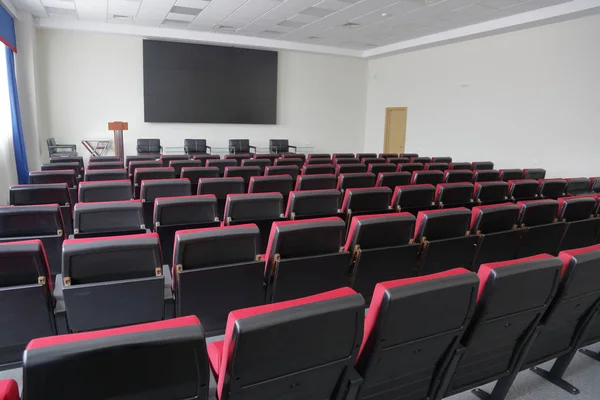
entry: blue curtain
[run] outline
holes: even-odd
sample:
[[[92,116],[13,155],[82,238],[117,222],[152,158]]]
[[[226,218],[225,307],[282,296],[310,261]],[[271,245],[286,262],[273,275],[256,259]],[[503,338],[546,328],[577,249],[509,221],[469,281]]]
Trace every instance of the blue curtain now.
[[[7,70],[8,74],[9,92],[11,107],[13,134],[13,141],[16,165],[18,180],[19,184],[24,184],[28,183],[29,170],[28,170],[26,150],[22,126],[15,72],[14,53],[10,48],[5,48],[6,54]]]

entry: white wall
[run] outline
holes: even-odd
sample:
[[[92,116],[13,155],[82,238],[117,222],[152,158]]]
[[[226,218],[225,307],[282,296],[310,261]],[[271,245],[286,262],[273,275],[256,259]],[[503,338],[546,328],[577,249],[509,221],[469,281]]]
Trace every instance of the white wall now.
[[[364,118],[366,107],[366,74],[367,60],[284,51],[279,52],[278,125],[263,125],[182,124],[144,123],[142,38],[64,31],[38,30],[38,70],[43,124],[48,136],[54,136],[60,143],[77,143],[79,152],[86,153],[79,141],[85,138],[108,138],[113,136],[107,129],[107,121],[128,121],[130,130],[125,134],[125,154],[134,154],[136,138],[160,138],[163,146],[182,146],[185,138],[206,138],[213,147],[226,147],[229,138],[249,138],[252,144],[264,147],[268,145],[269,138],[288,138],[292,144],[314,146],[314,152],[361,151],[364,141]]]
[[[457,161],[493,160],[498,168],[544,167],[550,177],[596,176],[600,175],[600,51],[600,14],[569,21],[369,61],[365,151],[381,151],[383,147],[385,107],[408,106],[406,151],[429,156],[452,156]]]

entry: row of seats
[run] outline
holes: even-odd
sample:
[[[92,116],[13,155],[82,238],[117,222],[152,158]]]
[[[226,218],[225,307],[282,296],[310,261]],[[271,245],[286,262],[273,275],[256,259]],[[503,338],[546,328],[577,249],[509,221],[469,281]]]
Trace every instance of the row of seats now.
[[[235,310],[228,314],[224,339],[207,345],[203,325],[195,316],[102,331],[39,338],[29,342],[23,356],[23,400],[58,398],[65,400],[86,398],[209,399],[211,372],[216,382],[216,397],[220,400],[239,398],[275,399],[286,398],[383,400],[393,398],[439,399],[496,381],[491,397],[503,400],[519,372],[552,359],[557,359],[550,372],[535,367],[534,372],[573,394],[579,391],[561,379],[577,350],[600,340],[600,245],[561,252],[557,258],[547,254],[483,265],[477,274],[461,268],[425,276],[381,282],[376,285],[367,317],[363,318],[365,299],[349,287],[292,300]],[[15,381],[0,382],[0,396],[8,400],[19,399]],[[70,385],[56,385],[68,375]],[[477,388],[478,397],[491,396]]]

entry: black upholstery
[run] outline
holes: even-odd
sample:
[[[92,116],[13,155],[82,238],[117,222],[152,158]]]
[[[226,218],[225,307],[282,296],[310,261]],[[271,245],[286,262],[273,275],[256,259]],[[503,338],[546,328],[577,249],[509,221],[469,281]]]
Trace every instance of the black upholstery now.
[[[508,200],[508,192],[509,186],[507,182],[501,181],[495,181],[493,182],[479,182],[475,183],[474,190],[474,201],[479,205],[498,203],[504,202]]]
[[[361,159],[362,160],[360,161],[368,167],[372,164],[385,164],[386,162],[385,158],[371,157],[366,157]]]
[[[495,170],[490,169],[486,170],[485,169],[483,170],[474,170],[473,173],[473,182],[487,182],[498,181],[499,179],[499,172]]]
[[[48,204],[58,204],[63,221],[65,233],[68,235],[73,233],[72,210],[73,204],[69,189],[66,183],[55,183],[53,184],[42,184],[12,185],[9,189],[9,204],[15,206],[37,205]]]
[[[472,162],[471,168],[473,171],[480,170],[493,170],[494,168],[494,163],[490,161],[474,161],[476,162]]]
[[[337,164],[335,168],[335,175],[338,176],[341,174],[356,173],[363,173],[367,172],[367,167],[365,164],[359,163],[355,163],[357,164]],[[348,160],[346,159],[341,159],[344,160]]]
[[[302,175],[325,174],[333,174],[335,173],[335,169],[333,165],[331,164],[323,164],[307,165],[305,164],[302,168],[301,173]]]
[[[139,201],[114,201],[112,202],[82,203],[76,204],[74,208],[74,237],[77,238],[146,233],[146,229],[144,223],[142,203]]]
[[[254,154],[246,153],[240,153],[236,154],[230,154],[224,155],[224,159],[227,160],[235,160],[237,166],[241,166],[241,164],[243,160],[252,159],[253,155]]]
[[[243,167],[259,167],[260,169],[260,175],[264,175],[265,169],[267,166],[271,166],[273,162],[269,159],[259,159],[253,158],[255,159],[246,159],[242,160],[241,165]]]
[[[170,167],[174,168],[176,178],[179,178],[181,176],[181,172],[182,168],[187,167],[202,167],[203,165],[204,164],[200,161],[196,160],[172,160],[174,161],[170,161],[168,167]]]
[[[591,192],[590,191],[590,182],[589,178],[581,177],[579,178],[574,178],[566,179],[567,185],[565,192],[570,195],[579,195]]]
[[[430,163],[426,163],[424,167],[426,171],[427,170],[432,170],[445,171],[449,169],[449,165],[448,163],[438,162],[432,162]]]
[[[299,158],[281,158],[275,160],[274,163],[275,166],[290,166],[290,165],[298,167],[298,169],[301,169],[304,164],[304,162]]]
[[[239,162],[234,159],[209,159],[207,160],[206,161],[206,166],[209,167],[217,167],[219,171],[219,176],[224,176],[225,168],[228,167],[237,166]]]
[[[122,180],[118,181],[109,181],[87,182],[82,182],[79,186],[79,202],[83,203],[90,202],[102,202],[117,201],[132,200],[133,196],[132,183],[128,180]]]
[[[354,153],[333,153],[332,155],[332,159],[353,158],[356,158]]]
[[[83,176],[84,170],[84,164],[83,157],[79,156],[71,156],[69,157],[51,157],[50,159],[50,163],[66,163],[77,162],[79,165],[79,170],[77,174],[80,176]],[[92,160],[95,158],[91,156],[90,160],[90,164],[93,164]],[[110,160],[113,161],[119,161],[118,157],[116,160]],[[121,162],[121,167],[119,168],[122,168],[122,164]]]
[[[396,186],[402,186],[411,184],[410,183],[412,173],[406,172],[381,172],[377,175],[376,186],[385,186],[391,188],[393,191]]]
[[[334,162],[334,165],[338,165],[355,164],[362,164],[360,160],[357,158],[351,157],[347,157],[349,158],[335,158],[331,160]]]
[[[546,170],[544,169],[523,169],[523,174],[522,179],[533,179],[537,180],[544,179],[546,174]]]
[[[159,160],[133,160],[128,163],[128,173],[131,181],[133,182],[134,177],[136,169],[141,168],[157,168],[162,167],[162,162]]]
[[[171,179],[175,179],[175,172],[174,168],[170,167],[153,167],[149,168],[135,168],[133,179],[134,187],[134,198],[139,200],[140,194],[141,186],[144,180]]]
[[[452,157],[432,157],[432,162],[435,163],[444,163],[448,164],[452,163]]]
[[[417,185],[420,184],[430,184],[435,185],[439,184],[443,182],[444,173],[441,171],[434,171],[416,170],[412,172],[411,184]]]
[[[190,160],[190,158],[188,154],[172,154],[164,155],[164,154],[160,156],[160,161],[162,162],[162,166],[165,167],[169,167],[171,161],[186,161]]]
[[[57,144],[55,138],[49,138],[46,140],[49,156],[50,158],[55,157],[60,157],[65,156],[70,157],[77,156],[76,145],[72,144]]]
[[[245,167],[229,166],[225,168],[224,177],[239,177],[243,178],[246,186],[246,190],[247,190],[251,177],[256,176],[262,176],[261,172],[260,167]]]
[[[88,164],[87,171],[96,170],[100,170],[119,169],[117,170],[123,169],[123,163],[120,161],[115,161],[113,162],[92,163]]]
[[[237,177],[232,178],[200,178],[198,181],[197,195],[210,194],[216,196],[218,207],[218,215],[221,220],[223,219],[225,204],[227,195],[234,194],[245,193],[245,184],[243,178]]]
[[[372,173],[343,173],[338,176],[337,189],[342,191],[351,188],[363,188],[374,187],[376,182],[376,175]]]
[[[415,185],[399,186],[395,187],[392,199],[391,206],[399,211],[407,211],[415,214],[421,211],[432,209],[436,203],[434,203],[436,187],[428,184],[422,185]]]
[[[99,170],[85,170],[84,181],[92,181],[121,180],[125,180],[130,179],[128,175],[127,170],[123,169],[112,169],[106,170],[103,169]]]
[[[362,162],[364,163],[364,159],[369,158],[377,158],[377,154],[375,153],[356,153],[356,158],[357,158]]]
[[[158,155],[162,153],[162,147],[160,143],[160,139],[137,139],[137,147],[136,145],[138,155],[143,155],[147,154]]]
[[[199,179],[204,178],[215,178],[219,177],[219,171],[217,167],[183,167],[181,170],[180,177],[186,179],[190,180],[192,191],[192,193],[198,193],[198,183]]]
[[[136,161],[156,161],[159,157],[159,155],[155,155],[149,154],[151,155],[136,155],[126,156],[125,167],[128,171],[129,170],[129,166],[131,162]]]
[[[443,181],[446,183],[472,182],[473,176],[472,171],[468,170],[448,170],[444,172],[444,177]]]
[[[296,184],[294,190],[298,191],[309,190],[316,190],[335,189],[337,185],[337,179],[335,175],[321,174],[323,175],[302,175],[298,176],[296,180]]]
[[[499,172],[500,174],[498,179],[506,182],[513,180],[518,180],[522,178],[523,172],[521,169],[500,169]]]
[[[262,193],[277,192],[282,194],[284,199],[284,203],[287,203],[288,194],[293,190],[294,184],[294,180],[288,175],[277,175],[273,176],[251,177],[248,193]]]
[[[303,164],[306,160],[306,155],[301,153],[282,153],[278,155],[280,159],[281,158],[300,158],[303,162]],[[271,153],[272,155],[277,156],[277,154],[273,153]]]
[[[566,195],[567,181],[563,179],[540,179],[539,182],[539,191],[538,195],[542,198],[549,198],[556,199],[562,197]]]
[[[600,219],[594,217],[595,211],[597,207],[597,200],[591,196],[572,196],[574,197],[558,198],[559,206],[558,219],[566,222],[566,229],[560,245],[559,251],[584,247],[593,245],[600,230]]]
[[[526,180],[516,180],[508,182],[509,186],[509,190],[508,194],[512,201],[532,200],[538,198],[538,191],[539,185],[537,181],[532,179],[528,179]]]
[[[96,163],[111,162],[118,161],[122,161],[121,157],[115,156],[93,156],[89,158],[88,163],[91,164]]]
[[[310,159],[306,159],[306,161],[302,164],[311,165],[333,165],[333,164],[332,160],[323,158],[308,158]],[[287,158],[283,160],[289,160],[289,158]]]
[[[539,200],[519,202],[517,204],[520,208],[520,212],[518,222],[525,230],[519,251],[517,255],[518,258],[545,253],[553,255],[558,254],[558,249],[566,227],[565,221],[557,221],[558,208],[559,206],[557,200]]]
[[[414,163],[410,162],[412,163],[407,163],[397,164],[397,168],[396,171],[399,172],[412,172],[420,170],[423,170],[423,164],[419,163]]]
[[[411,158],[418,157],[420,156],[416,153],[401,153],[400,152],[399,157],[405,157],[410,159]]]
[[[192,156],[192,160],[199,161],[202,163],[202,166],[206,166],[206,162],[209,160],[217,160],[222,158],[218,155],[206,154],[197,154]]]
[[[410,159],[406,157],[395,157],[393,158],[388,158],[386,159],[387,163],[393,164],[397,166],[399,164],[401,164],[410,163]]]
[[[443,183],[436,186],[436,190],[435,201],[440,208],[466,206],[468,207],[472,205],[473,201],[473,196],[474,186],[470,183]]]
[[[429,157],[410,157],[411,163],[419,163],[424,165],[428,163],[431,163],[431,158]]]
[[[307,157],[307,160],[314,159],[323,159],[332,160],[332,158],[331,154],[327,153],[309,153]]]
[[[144,213],[144,225],[148,227],[153,226],[153,220],[155,201],[158,198],[170,197],[189,196],[192,194],[190,181],[184,178],[182,179],[172,179],[146,180],[142,182],[140,196],[143,205]]]
[[[451,162],[449,166],[451,170],[472,170],[472,164],[468,162]]]
[[[80,164],[77,162],[53,162],[55,163],[41,164],[41,171],[54,171],[73,170],[75,173],[78,179],[81,177],[81,173]]]
[[[211,152],[211,147],[207,145],[206,139],[184,139],[184,149],[185,153],[191,156],[199,154],[206,154]]]
[[[297,149],[296,146],[293,146],[289,145],[289,141],[286,139],[270,139],[269,142],[269,151],[279,154],[280,153],[286,153],[290,151],[290,148],[293,148],[295,153]]]
[[[341,193],[337,190],[331,189],[329,190],[318,190],[296,191],[290,192],[285,217],[289,219],[302,219],[336,216],[340,214],[339,206],[341,202]]]
[[[229,139],[229,149],[230,153],[256,153],[256,147],[250,145],[249,139]]]
[[[394,173],[397,167],[393,164],[385,163],[376,163],[368,165],[368,172],[375,174],[376,176],[380,173]]]
[[[383,213],[392,211],[390,206],[392,195],[392,190],[387,187],[371,187],[367,188],[349,188],[344,191],[344,198],[340,210],[345,213],[348,220],[352,215],[356,215],[378,213]]]
[[[297,177],[300,173],[300,169],[294,165],[285,165],[283,166],[269,166],[265,168],[264,176],[270,176],[289,175],[295,181]]]

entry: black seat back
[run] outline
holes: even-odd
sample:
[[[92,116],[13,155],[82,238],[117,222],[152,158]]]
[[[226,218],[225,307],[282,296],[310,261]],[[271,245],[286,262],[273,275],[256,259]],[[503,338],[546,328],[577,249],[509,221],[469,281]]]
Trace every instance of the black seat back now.
[[[436,186],[435,202],[442,208],[446,207],[467,206],[473,202],[473,184],[469,183],[443,183]]]
[[[523,180],[514,180],[508,181],[509,187],[509,196],[513,201],[528,200],[536,199],[538,196],[538,191],[539,185],[536,180],[531,179]]]
[[[513,180],[518,180],[522,178],[523,172],[521,169],[500,169],[499,172],[500,174],[498,179],[506,182]]]
[[[112,162],[90,163],[87,168],[87,170],[100,170],[115,169],[119,170],[123,169],[123,163],[120,161],[116,161]]]
[[[219,171],[217,167],[183,167],[181,170],[180,177],[184,179],[188,179],[190,181],[193,193],[197,193],[198,183],[199,179],[204,178],[219,178]]]
[[[374,187],[376,182],[376,175],[372,173],[343,173],[338,176],[337,187],[338,190],[345,190],[351,188],[363,188]]]
[[[350,163],[346,164],[336,164],[335,173],[335,175],[339,176],[340,174],[357,173],[366,173],[367,171],[367,167],[365,164],[359,163]],[[347,159],[341,159],[344,160],[349,160]]]
[[[507,182],[501,181],[495,181],[493,182],[476,182],[474,188],[474,199],[477,204],[484,204],[499,203],[504,202],[508,200],[508,192],[509,186]]]
[[[155,199],[163,197],[191,196],[191,187],[189,179],[181,178],[183,179],[169,179],[149,180],[145,180],[142,182],[140,199],[141,199],[143,203],[149,203],[154,204]]]
[[[273,176],[251,177],[248,193],[262,193],[277,192],[281,193],[286,201],[288,194],[292,191],[294,183],[293,178],[288,175],[277,175]]]
[[[81,172],[80,164],[76,161],[74,162],[57,162],[45,164],[41,164],[41,171],[54,171],[73,170],[78,178],[81,177]]]
[[[197,155],[193,155],[192,160],[198,161],[202,163],[202,166],[206,166],[206,162],[209,160],[217,160],[222,158],[218,155],[208,154],[195,154]]]
[[[250,140],[248,139],[230,139],[229,142],[229,147],[231,152],[236,153],[250,153]]]
[[[471,167],[473,171],[480,170],[493,170],[494,168],[494,163],[490,161],[475,161],[474,163],[473,161]]]
[[[304,164],[303,160],[299,158],[280,158],[275,160],[273,165],[278,166],[287,166],[292,165],[298,167],[298,169],[301,169]]]
[[[449,166],[451,170],[472,170],[472,163],[468,162],[451,162]]]
[[[9,189],[9,201],[10,205],[20,206],[25,205],[48,204],[57,204],[61,206],[70,205],[71,201],[67,184],[65,183],[55,183],[51,184],[39,184],[17,185],[11,185]]]
[[[118,201],[133,200],[133,192],[131,182],[128,180],[120,180],[117,181],[82,182],[79,186],[79,202],[83,203],[90,202],[101,202]]]
[[[498,171],[492,169],[484,170],[474,170],[473,173],[473,182],[487,182],[498,181],[499,179],[499,175],[500,175]]]
[[[436,187],[428,184],[416,185],[398,186],[394,189],[394,193],[392,199],[391,206],[396,209],[403,211],[417,212],[422,210],[431,209],[434,205]]]
[[[137,152],[139,155],[146,154],[155,154],[157,155],[161,153],[161,148],[160,139],[137,139]]]
[[[392,164],[396,165],[396,168],[398,164],[410,163],[410,159],[406,157],[393,157],[391,158],[386,158],[386,162]]]
[[[452,157],[432,157],[432,162],[437,163],[445,163],[449,164],[452,163]]]
[[[578,178],[572,178],[566,179],[567,183],[566,193],[570,195],[579,195],[590,192],[590,182],[589,178],[582,177]]]
[[[209,167],[217,167],[219,171],[219,176],[224,176],[225,168],[228,167],[236,166],[238,165],[238,161],[234,159],[210,159],[206,160],[206,166]]]
[[[260,175],[264,175],[265,169],[268,166],[270,166],[274,163],[269,159],[262,159],[254,158],[252,159],[246,159],[242,160],[241,166],[244,167],[259,167],[260,169]]]
[[[340,213],[339,206],[341,199],[341,194],[338,190],[332,189],[330,190],[322,190],[296,191],[290,192],[285,217],[289,219],[300,219],[336,216]]]
[[[297,191],[308,190],[320,190],[335,189],[337,184],[337,179],[335,175],[329,174],[324,174],[320,175],[301,175],[297,177],[296,182],[295,189],[293,189]]]
[[[376,163],[374,164],[370,164],[368,167],[368,172],[375,174],[376,176],[380,173],[384,173],[385,172],[390,173],[394,173],[397,167],[393,164],[385,163]]]
[[[411,183],[412,185],[427,184],[436,185],[442,183],[444,174],[442,171],[434,171],[416,170],[412,172]]]
[[[444,177],[443,181],[447,183],[453,183],[468,182],[468,183],[472,182],[473,174],[471,170],[448,170],[444,172]]]
[[[523,169],[523,174],[522,179],[533,179],[537,180],[544,179],[546,174],[546,170],[544,169]]]
[[[409,162],[411,163],[407,163],[397,164],[397,169],[395,170],[399,172],[402,171],[409,172],[411,173],[415,171],[418,171],[423,170],[423,166],[425,166],[421,163],[415,163]]]
[[[170,161],[168,166],[174,168],[175,172],[175,175],[178,179],[181,175],[181,172],[182,168],[187,167],[202,167],[203,165],[204,164],[200,161],[196,160],[191,160],[187,159],[189,160],[174,160]]]
[[[224,177],[241,177],[244,181],[247,189],[251,177],[256,176],[262,176],[261,172],[260,167],[241,167],[234,166],[230,167],[225,167]]]
[[[352,156],[353,157],[343,158],[334,158],[332,159],[333,163],[337,166],[337,165],[356,164],[362,164],[360,160],[359,159]]]
[[[135,174],[135,170],[139,168],[153,168],[162,167],[162,162],[159,160],[131,160],[128,164],[128,172],[132,182]]]
[[[565,196],[567,187],[567,181],[563,179],[540,179],[539,182],[539,197],[544,198],[549,198],[556,199]]]
[[[281,166],[269,166],[265,168],[265,176],[288,175],[294,180],[295,180],[300,173],[300,169],[295,165],[285,165]]]
[[[432,170],[445,171],[449,169],[449,163],[439,162],[432,162],[430,163],[426,163],[425,166],[425,170]]]
[[[184,139],[184,149],[185,153],[190,154],[207,154],[207,143],[206,139]]]
[[[392,196],[392,190],[387,187],[374,187],[370,188],[353,188],[345,190],[344,195],[344,199],[341,208],[341,212],[354,214],[361,213],[373,213],[390,211],[391,209],[390,205]]]
[[[29,183],[33,184],[66,183],[70,189],[77,186],[77,178],[76,173],[72,170],[60,170],[58,171],[30,171],[29,176]]]
[[[86,170],[84,176],[84,181],[104,181],[123,180],[130,179],[126,169],[100,169],[98,170]],[[97,164],[102,164],[101,162]]]
[[[302,168],[301,173],[302,175],[323,174],[333,174],[335,173],[335,169],[333,165],[331,164],[323,164],[307,165],[305,164]]]
[[[84,235],[93,234],[97,235],[102,234],[106,235],[124,233],[140,233],[145,230],[142,205],[141,201],[131,200],[129,201],[97,202],[95,203],[77,203],[74,208],[74,232],[76,237]]]
[[[376,186],[383,186],[388,187],[394,190],[396,186],[404,186],[410,184],[411,177],[411,173],[407,172],[381,172],[377,175]]]

